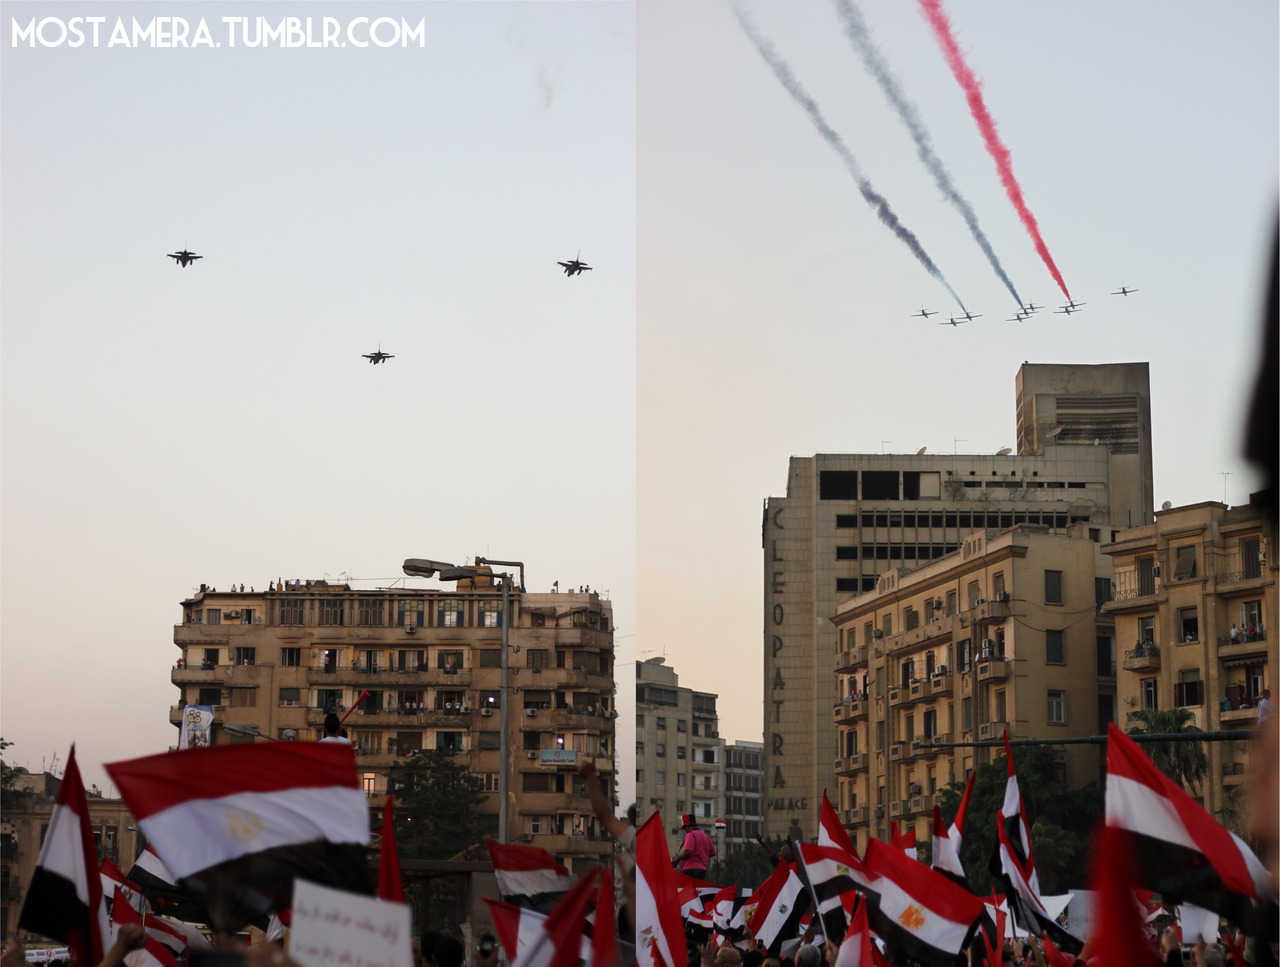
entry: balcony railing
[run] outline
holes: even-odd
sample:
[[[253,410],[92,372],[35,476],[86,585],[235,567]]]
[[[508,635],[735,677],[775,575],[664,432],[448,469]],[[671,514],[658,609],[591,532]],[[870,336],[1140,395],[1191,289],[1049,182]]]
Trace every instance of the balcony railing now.
[[[999,739],[1007,727],[1007,722],[1001,721],[993,721],[979,725],[978,733],[980,741]]]
[[[1160,649],[1156,644],[1147,642],[1141,643],[1134,648],[1125,651],[1122,667],[1126,670],[1132,671],[1155,670],[1160,669]]]
[[[840,812],[842,824],[847,826],[856,825],[865,825],[868,821],[869,809],[865,806],[851,808]]]
[[[1004,680],[1008,678],[1009,672],[1009,662],[1000,660],[983,660],[978,662],[977,669],[977,677],[979,682],[994,680]]]

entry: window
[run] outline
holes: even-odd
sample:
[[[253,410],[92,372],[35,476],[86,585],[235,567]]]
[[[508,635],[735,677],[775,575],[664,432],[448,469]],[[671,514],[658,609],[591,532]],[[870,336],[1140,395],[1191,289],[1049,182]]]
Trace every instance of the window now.
[[[892,613],[887,613],[883,616],[882,623],[883,635],[887,637],[892,635],[893,623],[893,617]]]
[[[382,626],[384,622],[384,600],[380,597],[375,599],[363,598],[359,599],[358,604],[357,621],[360,626]]]
[[[638,713],[636,716],[636,725],[637,729],[643,729],[645,725],[645,715]]]
[[[285,688],[283,687],[279,689],[279,705],[283,707],[295,707],[301,704],[300,688]]]
[[[980,591],[979,582],[975,581],[970,581],[967,586],[968,605],[969,609],[977,608],[980,598]]]
[[[1243,561],[1243,575],[1245,579],[1256,579],[1261,577],[1263,557],[1259,538],[1250,538],[1242,541],[1241,545]]]
[[[1154,643],[1154,636],[1155,620],[1154,616],[1148,616],[1138,618],[1139,643]]]
[[[283,626],[299,626],[303,624],[303,607],[301,599],[292,598],[279,601],[279,624]]]
[[[845,732],[844,753],[845,757],[858,755],[857,730],[850,729]]]
[[[971,731],[973,718],[972,709],[972,697],[966,697],[962,699],[962,725],[963,731]]]
[[[395,754],[399,756],[406,756],[422,752],[422,732],[396,732]]]
[[[922,737],[929,740],[938,734],[937,727],[937,710],[930,709],[925,711],[923,715],[922,726],[923,730]]]
[[[463,734],[460,732],[448,732],[442,731],[436,733],[436,746],[437,750],[455,754],[464,751],[463,744]]]
[[[407,672],[417,671],[424,661],[424,651],[420,650],[400,650],[398,653],[398,671]]]
[[[915,738],[914,717],[913,713],[905,714],[904,723],[905,740],[909,742]]]
[[[643,757],[645,754],[645,745],[643,741],[636,741],[636,753],[637,757]]]
[[[858,548],[855,546],[838,546],[835,548],[836,554],[836,560],[856,560],[858,555]]]
[[[1055,570],[1045,570],[1044,574],[1045,580],[1045,603],[1050,604],[1063,604],[1063,572]]]
[[[665,731],[666,727],[666,721],[665,717],[656,717],[656,729]]]
[[[1140,596],[1155,595],[1155,557],[1144,557],[1137,560],[1138,570],[1138,581],[1139,585],[1138,592]]]
[[[1246,641],[1262,640],[1262,609],[1260,600],[1242,602],[1240,609],[1240,628],[1242,636]]]
[[[424,625],[425,607],[425,599],[417,598],[413,599],[400,599],[397,604],[397,625],[401,627],[412,626],[418,627]]]
[[[858,471],[822,470],[819,475],[820,500],[857,500]]]
[[[677,746],[676,750],[678,759],[686,759],[686,747],[682,746]]]
[[[234,665],[254,665],[256,662],[256,649],[251,647],[237,647],[234,651]]]
[[[464,602],[456,599],[444,599],[439,602],[437,617],[437,626],[442,627],[461,627],[465,626],[464,613]]]
[[[1178,609],[1179,642],[1194,642],[1199,640],[1198,621],[1198,612],[1195,607]]]
[[[687,724],[686,720],[677,720],[677,732],[681,733],[685,733],[688,731]]]
[[[480,627],[501,627],[503,619],[502,605],[500,601],[479,601],[478,606],[477,620]]]
[[[664,743],[657,743],[656,746],[656,753],[655,753],[657,757],[666,757],[666,747]]]
[[[882,665],[877,667],[876,672],[876,697],[881,699],[884,695],[885,687],[885,667]]]
[[[500,733],[497,731],[482,731],[478,733],[478,748],[481,750],[498,750],[500,747]]]
[[[885,746],[885,724],[882,720],[876,723],[876,750],[883,753]]]
[[[994,722],[1006,722],[1006,693],[1004,689],[995,690],[994,696],[995,702],[995,709]]]
[[[441,650],[437,652],[437,668],[444,671],[447,674],[455,674],[464,667],[463,654],[461,651],[451,650]]]
[[[644,779],[644,773],[643,769],[638,768],[636,771],[636,783],[638,786],[643,785]]]
[[[1140,679],[1141,707],[1145,709],[1155,709],[1159,707],[1158,700],[1158,681],[1155,677]]]
[[[1195,545],[1189,545],[1176,548],[1176,559],[1174,576],[1175,580],[1186,580],[1195,576],[1196,568]]]
[[[320,612],[320,625],[325,626],[342,626],[344,622],[344,602],[340,599],[329,599],[322,602]]]
[[[1046,641],[1046,664],[1065,664],[1064,632],[1060,630],[1050,629],[1045,631]]]
[[[221,705],[221,688],[200,688],[198,694],[197,704],[209,706]]]
[[[684,787],[686,778],[685,774],[681,773],[677,773],[677,787]]]
[[[655,772],[655,783],[660,786],[664,786],[666,782],[666,772],[660,770]]]
[[[1199,668],[1179,671],[1179,679],[1174,685],[1174,705],[1181,708],[1202,706],[1204,701],[1204,690]]]
[[[1095,604],[1096,610],[1101,611],[1103,606],[1112,599],[1111,589],[1113,584],[1109,578],[1099,578],[1095,577]]]
[[[551,782],[553,776],[549,773],[526,773],[522,775],[522,791],[527,793],[534,792],[553,792]]]
[[[992,591],[993,597],[998,598],[1006,591],[1005,577],[1003,571],[995,573],[992,577]]]
[[[479,652],[479,667],[486,668],[501,668],[501,651],[498,649],[481,649]]]
[[[1048,695],[1047,720],[1049,724],[1062,725],[1066,723],[1066,691],[1054,690],[1049,690]]]
[[[374,755],[381,754],[381,733],[377,731],[362,731],[356,731],[356,745],[357,753],[363,755]]]
[[[220,624],[221,609],[216,609],[210,608],[205,610],[205,624]]]
[[[526,655],[526,667],[533,669],[544,669],[548,667],[549,654],[547,649],[527,649],[525,653]]]
[[[859,589],[859,578],[836,578],[836,593],[857,593]]]
[[[946,603],[946,609],[945,614],[948,616],[956,615],[958,598],[956,590],[951,590],[947,592]]]
[[[281,648],[280,653],[280,665],[283,667],[299,667],[301,664],[301,648]]]
[[[1113,639],[1109,636],[1096,636],[1096,667],[1097,675],[1103,677],[1116,677],[1116,668],[1113,649]]]

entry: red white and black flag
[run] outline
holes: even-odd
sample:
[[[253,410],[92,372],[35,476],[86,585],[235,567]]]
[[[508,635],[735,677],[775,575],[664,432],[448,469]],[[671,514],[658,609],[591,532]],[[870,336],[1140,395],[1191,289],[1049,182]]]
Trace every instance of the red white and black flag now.
[[[818,837],[818,845],[836,847],[856,855],[856,849],[831,804],[824,788],[820,817]]]
[[[552,855],[542,848],[498,843],[486,839],[500,894],[504,902],[542,913],[549,913],[562,899],[574,882],[574,877]]]
[[[224,745],[185,750],[109,764],[105,767],[148,838],[178,882],[204,904],[214,929],[231,932],[290,904],[295,878],[366,894],[374,893],[363,851],[370,838],[366,797],[356,772],[354,749],[349,745],[303,742]]]
[[[654,812],[638,829],[636,839],[636,956],[639,967],[684,967],[686,960],[686,944],[675,873],[671,866],[670,852],[660,813]]]
[[[1131,832],[1140,872],[1140,885],[1160,893],[1165,903],[1188,903],[1221,914],[1236,922],[1246,922],[1253,902],[1273,898],[1266,871],[1259,859],[1239,837],[1222,827],[1176,783],[1160,772],[1134,742],[1111,723],[1108,732],[1106,799],[1106,825]]]
[[[849,925],[846,910],[852,909],[854,891],[874,892],[873,878],[855,854],[836,847],[826,847],[800,843],[798,848],[820,917],[823,937],[834,940],[844,936]]]
[[[811,896],[796,872],[796,863],[786,864],[778,863],[771,875],[752,893],[756,908],[749,921],[750,931],[769,954],[778,955],[784,941],[798,937],[801,920],[811,908]]]
[[[948,834],[948,830],[944,827],[940,807],[935,804],[933,808],[932,868],[953,880],[968,890],[968,884],[955,841]]]
[[[76,761],[73,745],[50,818],[44,840],[18,922],[18,927],[60,941],[68,946],[72,964],[97,967],[110,943],[110,926],[85,792]]]
[[[208,916],[202,905],[189,896],[186,890],[177,884],[176,879],[164,864],[152,845],[148,844],[127,875],[127,880],[136,886],[151,903],[156,910],[176,919],[193,922],[208,922]]]

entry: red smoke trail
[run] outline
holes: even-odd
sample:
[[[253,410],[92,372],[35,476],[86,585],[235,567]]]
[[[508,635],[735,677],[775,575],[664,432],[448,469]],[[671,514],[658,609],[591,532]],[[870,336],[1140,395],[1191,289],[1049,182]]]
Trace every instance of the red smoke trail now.
[[[942,0],[920,0],[923,11],[943,51],[949,66],[964,91],[972,113],[988,149],[996,164],[1002,182],[1009,198],[1031,237],[1037,251],[1062,291],[1070,301],[1071,296],[1040,234],[1035,218],[1027,207],[1011,166],[1011,153],[1000,140],[995,123],[984,102],[979,81],[964,61],[951,29],[951,25],[942,9]]]

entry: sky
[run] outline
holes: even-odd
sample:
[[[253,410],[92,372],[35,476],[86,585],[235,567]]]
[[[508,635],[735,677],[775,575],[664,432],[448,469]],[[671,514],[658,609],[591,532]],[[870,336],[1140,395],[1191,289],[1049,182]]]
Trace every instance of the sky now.
[[[180,605],[200,584],[265,586],[278,577],[346,579],[365,589],[398,582],[407,556],[465,563],[478,555],[524,562],[529,591],[588,584],[613,600],[619,665],[631,672],[635,630],[635,9],[631,4],[4,3],[0,11],[0,523],[0,734],[13,743],[5,759],[39,770],[75,743],[84,778],[110,792],[101,763],[166,750],[177,734],[168,722]],[[348,47],[248,47],[238,27],[236,48],[223,17],[279,20],[311,16],[317,41],[325,16],[352,30]],[[169,15],[206,23],[216,47],[108,46],[113,23]],[[82,46],[12,44],[12,22],[106,16],[96,49],[87,25]],[[421,45],[355,47],[380,15],[379,41],[423,22]],[[578,253],[594,270],[567,279],[556,263]],[[165,255],[186,247],[204,257],[184,270]],[[360,357],[380,347],[396,357],[375,367]]]
[[[832,0],[745,3],[744,8],[842,140],[866,181],[884,197],[970,311],[983,317],[955,328],[937,324],[959,306],[868,206],[846,166],[753,46],[727,1],[644,0],[638,14],[637,410],[638,656],[664,656],[686,686],[720,694],[721,736],[760,741],[762,726],[762,501],[785,493],[789,457],[828,453],[990,453],[1015,444],[1015,374],[1022,363],[1150,362],[1155,504],[1223,500],[1245,503],[1259,478],[1239,457],[1242,411],[1257,365],[1263,280],[1277,218],[1278,7],[1268,0],[1208,6],[1198,2],[947,0],[942,5],[1010,156],[1013,172],[1050,255],[1082,313],[1052,314],[1066,300],[1011,204],[964,97],[917,2],[857,2],[868,32],[1022,301],[1049,307],[1024,323],[1012,322],[1014,299],[919,159],[910,136],[848,39]],[[911,318],[923,305],[941,316]]]
[[[1245,501],[1258,478],[1239,456],[1241,412],[1256,368],[1262,280],[1276,219],[1280,24],[1275,3],[947,0],[944,5],[1049,253],[1082,314],[1053,315],[1064,299],[1008,198],[958,85],[916,2],[860,2],[870,34],[1021,299],[1049,307],[1014,324],[1012,296],[920,162],[908,134],[844,35],[832,0],[761,0],[743,7],[963,304],[982,318],[952,329],[911,313],[959,310],[948,290],[869,209],[848,169],[752,45],[727,0],[484,4],[37,4],[4,1],[0,13],[0,726],[12,760],[35,768],[76,741],[87,781],[106,784],[100,763],[167,748],[178,603],[201,583],[262,585],[278,576],[351,579],[362,588],[398,581],[404,557],[523,559],[531,591],[583,584],[607,590],[616,612],[621,798],[632,796],[632,660],[664,655],[686,686],[719,693],[722,737],[759,741],[762,721],[762,501],[785,493],[788,457],[823,452],[992,452],[1014,444],[1014,377],[1021,362],[1150,362],[1156,502]],[[220,49],[119,48],[12,46],[11,22],[46,16],[154,17],[162,12],[207,18]],[[423,46],[307,49],[229,47],[224,16],[353,21],[383,15],[425,26]],[[553,263],[580,252],[595,270],[567,280]],[[184,246],[206,255],[185,271],[163,256]],[[359,357],[379,346],[397,358],[374,368]]]

